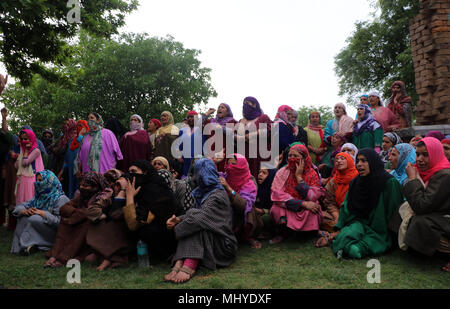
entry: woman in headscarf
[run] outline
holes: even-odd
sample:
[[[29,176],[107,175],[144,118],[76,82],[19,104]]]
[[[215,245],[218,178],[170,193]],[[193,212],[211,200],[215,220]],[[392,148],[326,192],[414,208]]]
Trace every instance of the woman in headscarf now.
[[[444,149],[444,153],[447,158],[449,161],[450,163],[450,138],[446,138],[441,141],[442,144]]]
[[[233,229],[238,238],[248,243],[253,248],[259,249],[263,245],[255,239],[261,231],[263,224],[254,207],[257,194],[256,182],[250,173],[247,161],[244,156],[234,153],[232,158],[227,159],[227,163],[225,166],[225,173],[219,173],[219,180],[227,192],[233,209]]]
[[[158,170],[164,169],[169,170],[170,168],[168,160],[166,158],[159,156],[157,157],[156,157],[152,160],[152,164],[155,169]]]
[[[390,99],[388,104],[388,108],[392,111],[397,118],[399,122],[399,127],[400,129],[404,128],[408,128],[412,126],[412,99],[407,95],[405,83],[402,81],[395,81],[391,87],[391,91],[392,95]]]
[[[358,152],[356,166],[359,174],[350,184],[346,198],[341,206],[338,221],[334,228],[338,232],[330,234],[331,247],[335,255],[339,258],[346,256],[359,259],[368,256],[381,255],[391,248],[393,242],[390,231],[388,229],[388,223],[393,214],[397,212],[400,206],[403,202],[403,197],[401,193],[401,186],[397,180],[384,170],[383,164],[378,154],[372,149],[363,149]]]
[[[384,164],[386,169],[390,170],[391,168],[389,160],[389,154],[395,145],[402,143],[401,137],[397,134],[393,132],[388,132],[384,134],[383,139],[382,146],[382,150],[380,154],[381,159]]]
[[[59,267],[65,265],[69,259],[77,259],[82,262],[92,253],[87,244],[87,234],[90,224],[89,217],[89,210],[93,205],[98,203],[105,199],[110,198],[112,190],[109,187],[102,174],[91,171],[83,174],[80,180],[80,184],[79,191],[72,200],[61,207],[59,211],[60,215],[60,221],[55,241],[51,250],[45,255],[49,258],[45,264],[45,267]]]
[[[68,144],[72,143],[73,139],[77,137],[77,123],[74,119],[69,119],[64,121],[62,125],[62,134],[59,139],[52,148],[52,154],[53,152],[51,170],[56,174],[60,172],[63,168],[65,156],[68,148]],[[65,177],[60,179],[64,191],[67,192],[68,190],[68,181],[65,180],[69,177]]]
[[[416,162],[416,154],[415,149],[412,145],[404,143],[399,144],[395,145],[389,155],[390,164],[392,169],[390,173],[392,175],[398,180],[401,185],[405,184],[407,180],[406,167],[408,163],[415,164]]]
[[[60,220],[59,211],[60,207],[69,202],[68,197],[64,195],[61,184],[55,174],[48,170],[44,170],[36,174],[35,193],[33,198],[24,203],[17,205],[12,214],[19,220],[13,237],[11,253],[21,253],[29,255],[40,250],[45,251],[49,250],[52,246],[56,236],[57,228]]]
[[[321,225],[321,229],[326,231],[320,231],[319,234],[323,236],[316,243],[316,247],[321,247],[328,244],[329,232],[332,232],[334,227],[338,221],[340,208],[346,197],[349,187],[350,182],[358,175],[353,158],[347,153],[341,152],[336,155],[335,166],[336,173],[327,184],[325,188],[326,192],[324,202],[324,207],[325,211],[323,212],[324,218],[323,224]]]
[[[344,145],[347,141],[344,135],[341,133],[335,132],[331,138],[331,145],[321,159],[321,163],[319,166],[319,170],[321,174],[322,178],[328,178],[333,175],[334,170],[335,163],[334,165],[334,160],[337,153],[341,152],[342,145]]]
[[[358,121],[355,125],[353,136],[353,144],[359,149],[367,148],[374,149],[378,153],[380,153],[381,149],[384,132],[380,124],[374,118],[370,109],[368,105],[360,104],[357,109],[358,115]]]
[[[305,128],[307,135],[308,144],[307,146],[310,153],[311,159],[313,164],[318,165],[321,160],[321,156],[325,153],[327,149],[327,145],[324,140],[324,134],[323,129],[321,123],[321,116],[318,111],[310,112],[307,128]]]
[[[271,188],[276,174],[278,170],[276,169],[267,169],[261,168],[258,175],[257,184],[258,182],[257,191],[257,197],[255,203],[255,209],[258,216],[260,216],[263,224],[263,231],[259,237],[264,239],[268,237],[272,238],[272,231],[267,229],[268,227],[272,227],[270,215],[270,210],[274,202],[271,199]]]
[[[276,137],[279,141],[279,150],[278,154],[280,154],[291,144],[296,141],[296,135],[294,135],[294,131],[292,126],[289,120],[291,119],[293,113],[293,109],[287,105],[283,105],[278,108],[278,110],[274,120],[274,124],[278,127],[278,136]]]
[[[346,108],[343,103],[337,103],[334,108],[335,119],[328,121],[324,133],[324,141],[329,145],[331,142],[331,138],[336,132],[340,133],[348,139],[352,136],[353,128],[353,119],[347,115]]]
[[[161,127],[161,122],[157,119],[151,119],[148,123],[148,129],[147,129],[149,136],[150,142],[152,146],[152,151],[154,150],[155,146],[155,142],[156,134],[157,130]]]
[[[136,232],[138,238],[147,243],[149,252],[153,255],[166,259],[174,253],[176,248],[176,240],[174,234],[166,229],[166,222],[174,214],[179,215],[182,211],[178,201],[176,200],[172,189],[163,178],[159,175],[157,170],[147,161],[143,160],[139,160],[132,163],[129,168],[127,191],[126,192],[126,205],[123,209],[125,220],[130,231]]]
[[[271,198],[274,203],[270,211],[271,217],[280,229],[280,233],[271,240],[272,245],[282,241],[288,236],[286,228],[296,231],[318,231],[322,218],[321,208],[317,201],[325,194],[318,175],[313,168],[310,156],[306,147],[302,145],[295,145],[290,148],[288,158],[288,165],[280,169],[277,173],[273,182]]]
[[[53,150],[54,134],[52,130],[51,129],[47,129],[42,132],[41,140],[46,150],[48,156],[45,158],[44,156],[43,159],[44,167],[49,167],[50,163],[48,163],[53,161]]]
[[[115,136],[118,142],[119,141],[125,133],[128,131],[116,117],[112,117],[107,121],[105,126],[103,127],[111,131]]]
[[[341,147],[341,151],[344,152],[349,153],[356,165],[356,157],[358,153],[358,149],[354,144],[350,143],[346,143]]]
[[[291,115],[290,113],[289,122],[293,130],[296,142],[300,142],[305,145],[308,145],[308,138],[307,133],[304,129],[303,127],[298,124],[298,113],[299,112],[294,109],[293,109]]]
[[[178,240],[177,248],[172,261],[174,265],[170,273],[164,276],[164,280],[176,283],[184,283],[191,279],[200,264],[211,270],[215,270],[219,267],[228,267],[234,262],[237,252],[238,244],[232,229],[232,210],[228,196],[219,180],[219,175],[213,161],[208,158],[198,159],[194,166],[194,171],[198,186],[192,193],[195,199],[195,208],[191,208],[182,216],[172,216],[167,222],[167,228],[173,230]]]
[[[87,121],[83,120],[79,120],[76,127],[77,135],[68,144],[68,148],[65,155],[63,168],[61,170],[58,175],[59,180],[63,179],[63,174],[67,175],[68,186],[66,192],[69,199],[72,199],[78,187],[78,180],[76,176],[78,167],[78,162],[76,161],[79,150],[82,143],[83,139],[89,131],[89,126]]]
[[[450,257],[450,193],[449,189],[450,177],[450,163],[445,156],[441,143],[436,139],[432,137],[426,137],[419,142],[416,148],[416,165],[409,163],[406,168],[406,172],[408,176],[408,180],[403,188],[403,192],[409,205],[410,211],[410,220],[404,236],[404,243],[408,246],[419,252],[428,256],[432,256],[437,251],[441,252]],[[450,262],[442,268],[445,271],[450,271]],[[398,227],[394,230],[399,231]]]
[[[79,164],[78,171],[82,173],[90,171],[95,171],[103,174],[107,171],[116,167],[117,161],[124,159],[116,138],[113,132],[103,127],[103,121],[100,115],[96,113],[90,113],[88,117],[89,131],[83,140],[78,155],[78,160]]]
[[[123,171],[127,171],[131,162],[138,160],[146,160],[150,161],[152,157],[152,146],[148,134],[144,128],[144,125],[142,117],[136,114],[135,114],[130,117],[130,131],[124,134],[121,138],[119,144],[121,151],[123,155],[123,160],[118,161],[117,168]]]
[[[432,137],[438,139],[440,141],[441,141],[446,138],[445,137],[443,133],[439,131],[436,130],[430,131],[424,136],[427,137]]]
[[[235,138],[239,149],[239,143],[245,143],[245,154],[240,153],[245,156],[249,164],[251,174],[256,178],[262,162],[270,159],[262,158],[259,150],[259,146],[262,141],[261,136],[262,131],[266,132],[268,149],[270,148],[271,136],[270,138],[272,120],[265,114],[263,112],[257,99],[253,97],[246,97],[243,102],[243,117],[239,122],[239,124],[235,133],[236,137]],[[270,152],[270,149],[266,150]]]
[[[380,94],[374,91],[369,94],[369,102],[371,111],[373,116],[382,127],[384,132],[390,132],[394,130],[399,128],[400,124],[395,114],[388,108],[383,106],[382,100]]]
[[[154,156],[161,156],[169,160],[174,158],[171,151],[172,143],[178,138],[179,134],[179,130],[174,124],[174,119],[172,114],[168,111],[161,112],[161,127],[157,130],[155,139]]]

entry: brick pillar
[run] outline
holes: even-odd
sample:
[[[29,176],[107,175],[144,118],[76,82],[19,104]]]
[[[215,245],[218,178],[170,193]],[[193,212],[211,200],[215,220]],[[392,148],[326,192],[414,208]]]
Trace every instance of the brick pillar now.
[[[450,0],[420,0],[420,13],[410,22],[410,29],[411,45],[415,71],[416,90],[419,96],[419,100],[415,109],[416,121],[416,125],[450,124]]]

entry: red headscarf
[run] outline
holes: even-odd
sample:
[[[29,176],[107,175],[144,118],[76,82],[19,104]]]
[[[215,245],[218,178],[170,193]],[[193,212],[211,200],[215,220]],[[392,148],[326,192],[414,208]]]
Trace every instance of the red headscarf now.
[[[187,116],[191,115],[195,115],[193,116],[198,115],[198,113],[194,111],[189,111],[187,114]]]
[[[90,131],[88,123],[86,120],[78,120],[76,128],[77,134],[73,139],[70,148],[72,151],[76,149],[80,146],[77,140],[77,138],[81,130],[84,128],[86,129],[86,133]]]
[[[151,123],[152,122],[156,125],[156,129],[159,129],[161,126],[161,122],[157,119],[151,119]]]
[[[234,191],[239,192],[244,185],[250,182],[253,182],[251,178],[252,176],[250,172],[248,163],[245,157],[239,154],[233,154],[236,159],[236,164],[226,164],[225,169],[227,175],[227,179],[226,179],[228,183]]]
[[[415,165],[423,181],[427,184],[430,178],[437,172],[443,169],[450,169],[450,163],[446,157],[444,153],[443,147],[441,142],[437,139],[433,137],[424,137],[421,141],[425,143],[428,152],[429,158],[429,169],[423,172],[418,168],[417,163]]]
[[[279,107],[275,118],[282,120],[286,124],[290,123],[287,117],[286,112],[293,110],[290,106],[286,105],[283,105]]]
[[[31,143],[31,147],[29,151],[30,154],[33,149],[37,148],[37,139],[35,134],[32,130],[24,129],[20,131],[23,132],[25,132],[27,134],[28,138]],[[25,153],[25,143],[24,145],[21,141],[20,143],[21,149],[22,149],[22,153]],[[19,136],[20,138],[20,135]]]
[[[61,137],[59,141],[58,146],[60,149],[66,149],[67,145],[68,142],[77,136],[77,123],[76,121],[72,119],[68,119],[68,121],[67,122],[63,124],[62,129],[63,136]]]
[[[448,139],[444,139],[440,142],[443,144],[447,144],[450,145],[450,138],[446,138]]]
[[[294,150],[298,152],[303,155],[304,159],[303,180],[307,185],[320,187],[321,185],[319,177],[317,173],[313,168],[311,159],[308,151],[306,147],[298,144],[291,147],[290,150]],[[301,197],[296,189],[296,187],[298,184],[295,174],[296,173],[297,165],[301,159],[288,159],[288,166],[290,173],[286,185],[285,189],[288,194],[297,199],[304,199],[307,197]]]
[[[356,168],[352,157],[347,153],[341,152],[336,155],[336,159],[339,155],[340,156],[345,158],[347,162],[347,168],[341,171],[336,168],[336,172],[333,178],[335,183],[335,198],[339,208],[343,202],[348,191],[350,182],[357,176],[358,176],[358,172]]]

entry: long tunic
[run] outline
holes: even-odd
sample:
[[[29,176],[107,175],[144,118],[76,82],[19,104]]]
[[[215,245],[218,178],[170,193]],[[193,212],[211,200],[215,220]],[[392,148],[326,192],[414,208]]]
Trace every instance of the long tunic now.
[[[353,135],[353,143],[358,149],[369,148],[373,149],[376,147],[382,147],[382,142],[384,134],[382,127],[378,127],[375,131],[366,131],[362,133],[358,136]]]
[[[354,258],[361,258],[365,256],[372,256],[382,254],[391,248],[393,241],[388,227],[388,223],[392,215],[397,212],[400,206],[403,202],[403,196],[401,192],[401,186],[395,178],[391,178],[386,183],[384,190],[380,196],[376,207],[366,219],[360,218],[349,212],[347,204],[348,202],[348,194],[340,209],[338,222],[334,228],[341,231],[330,245],[336,255],[339,250],[343,250],[344,255]]]
[[[180,216],[181,222],[175,226],[175,234],[178,240],[176,252],[172,260],[174,262],[178,260],[188,258],[201,260],[201,264],[214,271],[217,267],[226,267],[230,265],[234,262],[237,253],[238,243],[232,231],[232,211],[228,196],[224,190],[214,190],[202,204],[200,209],[196,208],[192,208],[187,211],[185,215]]]
[[[64,168],[67,172],[68,182],[67,193],[66,191],[67,195],[71,200],[73,198],[75,193],[78,188],[78,180],[75,174],[74,173],[74,163],[76,158],[79,151],[79,147],[74,150],[70,149],[71,142],[69,142],[68,145],[64,160]],[[80,141],[82,140],[82,136],[81,135]]]
[[[60,220],[59,211],[60,207],[69,202],[68,196],[62,195],[56,202],[50,212],[46,210],[46,215],[44,219],[39,215],[23,216],[19,213],[27,208],[23,204],[17,205],[12,214],[19,219],[14,234],[12,244],[11,253],[18,253],[22,250],[33,245],[37,245],[40,250],[45,251],[49,250],[52,246],[56,236],[58,224]]]
[[[148,134],[145,130],[138,130],[135,134],[129,135],[123,135],[120,140],[119,146],[123,155],[123,159],[118,162],[117,167],[120,171],[127,172],[132,162],[139,160],[144,160],[151,161],[152,157],[152,146]]]
[[[380,123],[382,127],[384,132],[389,132],[393,130],[388,127],[393,126],[399,127],[400,125],[399,121],[395,115],[389,108],[381,106],[372,111],[374,118]]]
[[[306,127],[304,130],[307,132],[308,141],[308,145],[309,145],[315,148],[320,148],[320,147],[322,144],[322,140],[319,132]],[[318,165],[316,164],[320,163],[318,159],[316,154],[312,152],[310,152],[310,156],[313,163],[313,164]]]
[[[99,173],[103,174],[108,170],[116,168],[117,161],[123,159],[122,153],[118,144],[116,137],[112,131],[103,128],[101,131],[102,143],[102,148],[99,161]],[[84,138],[79,155],[79,160],[82,165],[82,171],[83,173],[87,172],[91,170],[88,163],[89,161],[89,155],[91,142],[93,137],[90,135],[86,135]]]

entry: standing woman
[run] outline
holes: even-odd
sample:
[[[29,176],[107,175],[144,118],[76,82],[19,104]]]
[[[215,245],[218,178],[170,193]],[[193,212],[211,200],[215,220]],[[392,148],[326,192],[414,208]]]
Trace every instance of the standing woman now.
[[[157,130],[161,127],[161,122],[157,119],[151,119],[148,123],[148,129],[147,129],[149,136],[150,142],[152,146],[152,151],[154,150],[155,146],[155,142],[156,134]]]
[[[296,138],[296,142],[300,142],[304,144],[304,145],[308,145],[308,139],[307,134],[303,127],[302,127],[297,123],[298,119],[298,112],[294,109],[293,109],[289,119],[290,124],[293,129],[294,135]]]
[[[179,130],[174,124],[174,119],[172,114],[168,111],[164,111],[161,115],[161,127],[157,130],[155,140],[154,157],[161,156],[169,160],[174,159],[171,149],[173,142],[178,138],[179,134]]]
[[[336,133],[340,133],[348,139],[352,136],[353,128],[353,119],[347,115],[346,108],[343,103],[337,103],[334,108],[334,112],[335,118],[327,122],[326,128],[324,134],[325,142],[330,145],[331,140],[331,136]]]
[[[119,146],[116,138],[113,132],[107,129],[103,128],[103,121],[100,115],[96,113],[90,113],[88,117],[89,131],[83,140],[78,156],[79,166],[79,173],[84,173],[90,171],[95,171],[103,174],[108,170],[116,168],[117,161],[123,159],[122,153]]]
[[[367,148],[374,149],[378,153],[380,153],[381,149],[384,132],[380,124],[375,120],[369,107],[364,104],[360,104],[357,109],[358,115],[358,121],[355,125],[353,136],[353,142],[355,146],[359,149]]]
[[[405,83],[402,81],[395,81],[391,87],[391,91],[392,95],[389,102],[388,107],[395,115],[400,123],[399,127],[400,129],[404,128],[408,128],[412,126],[412,99],[407,95]]]
[[[130,131],[124,134],[120,140],[119,144],[121,151],[123,155],[123,160],[118,162],[118,169],[122,171],[127,171],[131,163],[137,160],[145,160],[150,161],[152,157],[152,146],[149,139],[148,133],[145,131],[142,117],[136,114],[130,117]]]
[[[251,174],[256,178],[258,174],[262,160],[259,150],[259,145],[261,142],[260,137],[260,133],[263,128],[262,124],[266,124],[267,136],[267,144],[269,149],[271,140],[270,135],[271,128],[270,126],[272,122],[270,118],[265,114],[263,112],[257,99],[253,97],[246,97],[243,102],[243,118],[239,121],[239,125],[236,131],[236,140],[238,143],[244,141],[245,143],[245,156],[249,164]],[[253,132],[248,132],[251,128]],[[256,153],[256,159],[254,156]]]
[[[369,101],[371,110],[374,117],[382,126],[384,132],[390,132],[394,130],[399,128],[400,124],[395,114],[388,108],[384,107],[379,93],[375,91],[369,94]]]
[[[322,126],[320,123],[321,119],[320,113],[318,111],[310,112],[307,128],[305,130],[307,134],[308,145],[307,146],[310,153],[311,159],[313,164],[318,165],[321,160],[320,156],[324,154],[327,150],[327,146],[324,140],[324,134]]]
[[[280,154],[291,144],[296,141],[296,136],[294,135],[294,131],[292,126],[289,120],[291,119],[293,111],[292,107],[285,105],[283,105],[278,108],[278,111],[274,120],[275,125],[278,127],[279,149],[278,155]]]
[[[58,141],[52,149],[52,166],[51,170],[56,174],[63,169],[65,157],[68,147],[69,142],[72,143],[73,139],[77,137],[77,123],[74,119],[69,119],[63,122],[62,129],[62,134]],[[67,192],[68,185],[67,181],[63,180],[63,178],[60,178],[64,191]]]

